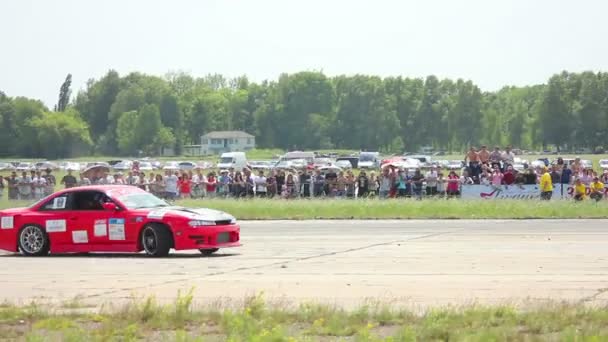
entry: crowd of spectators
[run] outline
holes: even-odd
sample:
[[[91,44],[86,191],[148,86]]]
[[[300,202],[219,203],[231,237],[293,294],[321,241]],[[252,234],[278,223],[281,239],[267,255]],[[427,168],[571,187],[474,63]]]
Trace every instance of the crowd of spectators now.
[[[95,184],[122,184],[136,186],[168,200],[209,197],[224,198],[262,197],[271,198],[365,198],[376,197],[381,199],[412,197],[418,199],[425,197],[445,197],[450,198],[459,196],[463,185],[479,184],[497,187],[502,186],[539,184],[542,199],[550,199],[553,187],[558,185],[572,187],[574,199],[581,200],[590,197],[596,200],[603,199],[604,185],[608,180],[608,172],[599,175],[592,169],[584,167],[578,157],[570,164],[559,157],[554,164],[536,167],[525,166],[524,170],[517,171],[513,165],[515,156],[508,146],[503,152],[497,147],[491,152],[483,145],[479,150],[472,147],[464,158],[466,166],[462,169],[443,170],[432,164],[428,169],[410,170],[388,165],[377,171],[334,170],[330,168],[324,172],[318,169],[286,170],[225,170],[205,172],[199,169],[192,171],[165,171],[145,173],[135,169],[124,174],[118,173],[111,175],[104,170],[89,179],[81,173],[78,179],[69,171],[58,183],[66,188]],[[15,171],[7,178],[0,177],[0,196],[7,187],[10,200],[26,200],[39,199],[53,193],[57,182],[51,170],[24,172],[19,177]]]

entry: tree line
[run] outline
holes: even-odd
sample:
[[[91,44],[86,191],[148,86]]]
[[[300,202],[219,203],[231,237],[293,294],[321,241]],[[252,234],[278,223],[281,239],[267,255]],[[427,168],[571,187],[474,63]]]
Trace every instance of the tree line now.
[[[58,104],[51,110],[39,101],[22,97],[10,97],[0,91],[0,120],[3,130],[0,140],[0,155],[7,156],[58,158],[89,154],[117,155],[158,154],[161,149],[169,147],[180,153],[183,145],[200,144],[200,135],[215,130],[242,130],[254,135],[259,148],[304,149],[365,149],[399,153],[405,150],[413,151],[424,145],[455,152],[473,145],[511,145],[521,148],[544,148],[548,145],[595,148],[608,145],[608,74],[591,72],[575,73],[562,72],[551,77],[546,84],[522,87],[505,87],[495,92],[484,92],[471,81],[443,79],[431,76],[425,78],[381,77],[364,75],[328,77],[321,72],[303,72],[282,75],[275,81],[251,82],[246,76],[229,79],[217,74],[196,78],[184,73],[171,73],[161,77],[137,73],[122,76],[112,70],[100,79],[91,81],[71,99],[71,74],[61,86]]]

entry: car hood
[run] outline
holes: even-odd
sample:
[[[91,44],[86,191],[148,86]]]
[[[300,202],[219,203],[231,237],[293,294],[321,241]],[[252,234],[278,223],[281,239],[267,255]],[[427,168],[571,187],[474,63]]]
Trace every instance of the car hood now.
[[[189,208],[178,206],[173,206],[169,207],[154,209],[148,211],[148,218],[162,218],[167,215],[183,217],[189,219],[194,219],[214,221],[219,221],[232,220],[235,218],[233,216],[227,213],[217,210],[205,208]]]
[[[13,208],[0,210],[1,215],[2,214],[9,215],[15,215],[22,214],[28,212],[28,209],[30,208],[24,207],[20,208]]]

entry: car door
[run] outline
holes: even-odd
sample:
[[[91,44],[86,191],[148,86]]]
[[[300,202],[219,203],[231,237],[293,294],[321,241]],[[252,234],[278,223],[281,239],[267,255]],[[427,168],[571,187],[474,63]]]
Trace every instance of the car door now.
[[[134,224],[133,220],[129,220],[128,210],[118,207],[118,204],[103,192],[99,191],[78,191],[74,193],[72,204],[78,214],[76,218],[68,224],[74,228],[68,228],[75,232],[76,237],[84,236],[86,230],[88,242],[92,246],[92,250],[97,251],[118,252],[123,251],[127,252],[134,251],[137,238],[129,237],[129,232]],[[104,208],[104,203],[113,202],[117,209],[109,210]]]
[[[51,243],[51,252],[65,252],[72,243],[72,239],[71,234],[68,230],[68,223],[73,215],[70,202],[71,196],[69,193],[63,193],[51,198],[39,208],[36,217],[36,221],[45,229]]]
[[[125,219],[120,213],[104,209],[103,203],[107,201],[111,201],[104,192],[92,190],[76,191],[72,194],[72,201],[73,215],[69,217],[68,226],[68,230],[72,236],[74,244],[86,244],[90,246],[92,251],[115,250],[112,248],[107,248],[107,246],[112,244],[116,241],[124,241],[116,227]]]

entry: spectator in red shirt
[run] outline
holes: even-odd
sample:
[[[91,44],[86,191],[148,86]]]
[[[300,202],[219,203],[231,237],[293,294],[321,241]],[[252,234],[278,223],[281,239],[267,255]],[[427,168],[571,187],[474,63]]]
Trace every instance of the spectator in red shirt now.
[[[180,193],[181,198],[188,198],[190,197],[191,189],[191,182],[187,173],[183,173],[178,182],[178,186]]]
[[[512,166],[508,166],[508,167],[503,176],[503,184],[507,185],[511,185],[515,183],[515,175]]]
[[[215,195],[216,191],[216,183],[217,183],[216,179],[215,174],[214,172],[210,172],[207,176],[206,190],[208,195],[212,196]]]
[[[448,176],[447,193],[448,197],[453,197],[459,195],[459,186],[460,178],[453,169],[449,174]]]

